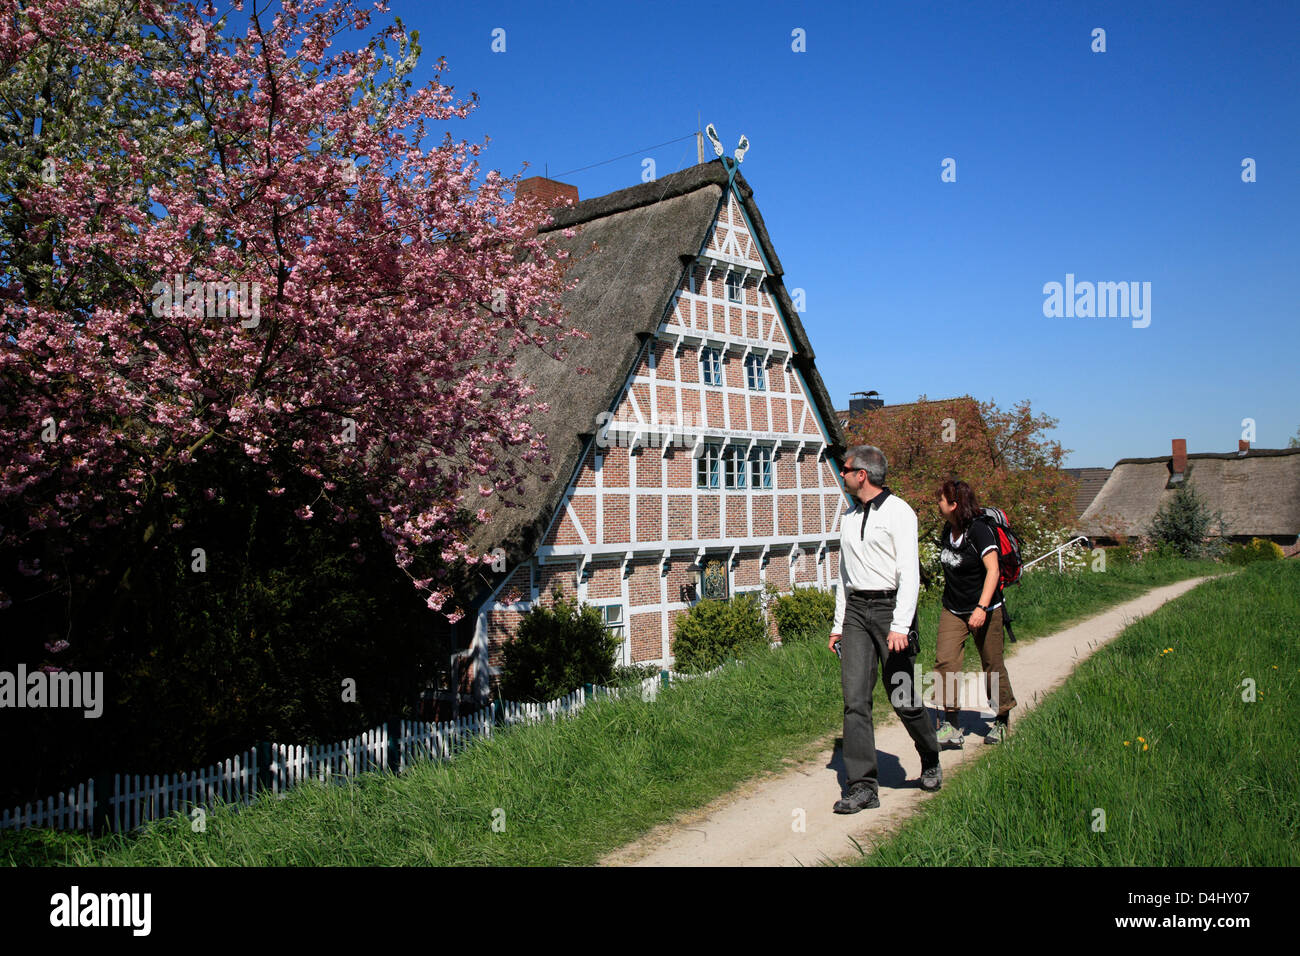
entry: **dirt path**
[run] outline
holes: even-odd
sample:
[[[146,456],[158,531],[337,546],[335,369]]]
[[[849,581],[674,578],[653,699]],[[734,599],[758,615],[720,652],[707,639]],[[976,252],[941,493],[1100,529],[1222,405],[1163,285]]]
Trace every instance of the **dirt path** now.
[[[844,771],[836,732],[825,740],[821,754],[782,773],[754,779],[697,812],[653,831],[601,860],[603,865],[682,866],[762,866],[810,864],[859,855],[851,840],[866,846],[893,831],[929,796],[918,789],[919,761],[909,735],[891,712],[889,724],[877,727],[876,738],[880,770],[880,808],[851,815],[834,815],[830,809],[840,794]],[[1045,694],[1060,685],[1079,662],[1116,637],[1125,627],[1207,579],[1202,577],[1163,586],[1055,634],[1037,639],[1008,656],[1008,668],[1018,702],[1012,716],[1012,725]],[[964,711],[965,749],[943,751],[941,758],[945,787],[962,766],[994,748],[984,746],[982,735],[991,719],[971,709]],[[802,818],[803,832],[796,828]]]

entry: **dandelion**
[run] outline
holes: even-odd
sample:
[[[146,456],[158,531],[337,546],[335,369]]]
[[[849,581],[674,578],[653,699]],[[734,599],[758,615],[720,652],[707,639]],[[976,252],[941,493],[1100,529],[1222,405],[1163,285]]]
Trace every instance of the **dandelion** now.
[[[1143,751],[1147,751],[1149,749],[1147,744],[1145,743],[1144,742],[1142,749]]]
[[[1130,746],[1131,742],[1127,740],[1126,739],[1123,743],[1126,747]]]
[[[1140,742],[1146,743],[1145,742],[1145,738],[1140,736],[1136,739]]]

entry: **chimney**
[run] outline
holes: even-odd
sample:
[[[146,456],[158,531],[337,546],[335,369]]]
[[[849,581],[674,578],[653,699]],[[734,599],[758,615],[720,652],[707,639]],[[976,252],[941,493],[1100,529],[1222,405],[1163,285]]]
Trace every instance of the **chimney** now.
[[[1176,480],[1187,471],[1187,448],[1185,439],[1174,439],[1172,442],[1172,472]]]
[[[570,199],[576,204],[579,200],[577,187],[535,175],[521,181],[516,190],[515,199],[529,197],[543,200],[548,210],[567,205],[566,200]]]
[[[1238,456],[1244,456],[1250,451],[1250,443],[1248,440],[1240,439],[1239,440]]]
[[[849,408],[851,414],[883,407],[884,403],[875,390],[851,393]]]

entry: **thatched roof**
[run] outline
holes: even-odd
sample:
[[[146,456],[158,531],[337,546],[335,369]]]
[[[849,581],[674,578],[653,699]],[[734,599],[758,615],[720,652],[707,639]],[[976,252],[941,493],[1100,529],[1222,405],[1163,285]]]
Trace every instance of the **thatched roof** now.
[[[1187,477],[1212,510],[1223,513],[1225,535],[1272,537],[1300,535],[1300,449],[1269,450],[1253,448],[1244,455],[1236,453],[1189,453]],[[1104,486],[1079,520],[1082,532],[1092,537],[1113,538],[1115,534],[1141,535],[1162,503],[1176,492],[1168,487],[1173,465],[1169,456],[1157,458],[1124,459],[1117,462]]]
[[[952,398],[880,405],[876,410],[891,418],[899,414],[904,410],[921,405],[933,406],[938,405],[953,407],[963,407],[971,409],[977,418],[982,418],[979,413],[979,404],[973,397],[966,395]],[[836,410],[837,419],[844,423],[856,414],[863,414],[864,412],[853,412],[848,409]]]
[[[501,546],[506,551],[508,568],[533,556],[563,495],[601,412],[613,410],[645,337],[656,332],[691,261],[703,249],[707,234],[724,200],[727,174],[719,160],[686,169],[654,181],[552,211],[553,226],[541,230],[576,259],[567,276],[578,284],[562,299],[572,325],[590,334],[590,339],[567,339],[568,357],[560,363],[534,348],[518,354],[516,371],[538,390],[529,401],[550,403],[550,411],[530,419],[546,437],[551,464],[520,464],[526,474],[524,506],[505,508],[500,501],[488,505],[491,517],[470,540],[471,547],[480,554]],[[782,270],[748,184],[738,172],[734,183],[773,273],[767,283],[791,332],[794,365],[801,371],[823,420],[831,431],[833,454],[844,442],[825,387],[813,364],[814,352],[782,281]],[[565,238],[558,230],[575,227],[575,237]],[[480,575],[483,584],[500,580],[500,576]],[[555,476],[550,482],[540,480],[547,471]],[[592,369],[590,374],[578,375],[580,366]]]
[[[1074,504],[1074,516],[1078,518],[1085,513],[1088,507],[1098,494],[1110,475],[1111,469],[1090,467],[1088,468],[1066,468],[1062,470],[1078,481]]]

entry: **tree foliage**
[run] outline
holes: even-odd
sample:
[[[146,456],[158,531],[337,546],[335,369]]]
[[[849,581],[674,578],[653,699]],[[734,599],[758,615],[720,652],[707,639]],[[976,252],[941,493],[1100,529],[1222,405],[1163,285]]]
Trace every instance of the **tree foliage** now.
[[[1067,451],[1047,435],[1058,420],[1034,413],[1027,399],[1004,411],[992,402],[979,403],[968,397],[930,402],[923,394],[916,403],[868,410],[852,417],[847,428],[849,445],[865,444],[879,446],[888,459],[887,484],[916,509],[921,539],[936,538],[944,523],[936,504],[936,490],[947,479],[962,479],[971,485],[982,504],[1000,507],[1008,514],[1017,530],[1027,526],[1021,541],[1032,558],[1049,534],[1072,523],[1076,482],[1060,468]]]
[[[1147,531],[1154,541],[1169,545],[1185,558],[1201,556],[1206,553],[1209,536],[1217,529],[1221,534],[1223,518],[1220,512],[1212,510],[1190,479],[1179,484],[1172,495],[1163,502],[1153,516]]]
[[[358,49],[332,50],[341,35],[369,24],[372,13],[346,0],[284,0],[273,16],[255,2],[239,28],[209,5],[9,0],[0,15],[1,188],[6,208],[0,240],[0,549],[9,564],[75,596],[118,587],[149,546],[185,527],[173,502],[202,459],[224,457],[248,463],[303,521],[355,522],[357,500],[377,513],[391,554],[437,611],[451,595],[440,581],[446,566],[476,560],[463,543],[487,499],[517,487],[523,465],[544,455],[544,441],[529,425],[531,388],[512,373],[516,350],[531,346],[561,355],[563,259],[536,230],[544,214],[538,202],[506,202],[514,181],[490,170],[477,181],[480,146],[451,140],[426,149],[428,125],[465,117],[473,106],[436,79],[414,92],[408,79],[420,54],[416,38],[395,21]]]
[[[545,468],[545,439],[529,425],[531,388],[513,371],[516,353],[533,347],[563,357],[565,259],[537,229],[546,216],[539,201],[507,201],[517,180],[477,165],[482,146],[433,135],[474,108],[439,78],[413,88],[419,41],[396,20],[364,39],[374,12],[348,0],[233,3],[234,12],[166,0],[0,0],[0,634],[0,664],[105,672],[107,707],[95,722],[26,710],[10,768],[37,766],[61,786],[103,772],[182,770],[243,750],[259,738],[301,743],[341,738],[405,710],[448,647],[450,575],[479,559],[464,546],[468,530],[516,490],[523,468]],[[356,681],[356,704],[340,701],[342,680]],[[446,615],[435,640],[431,609]]]

